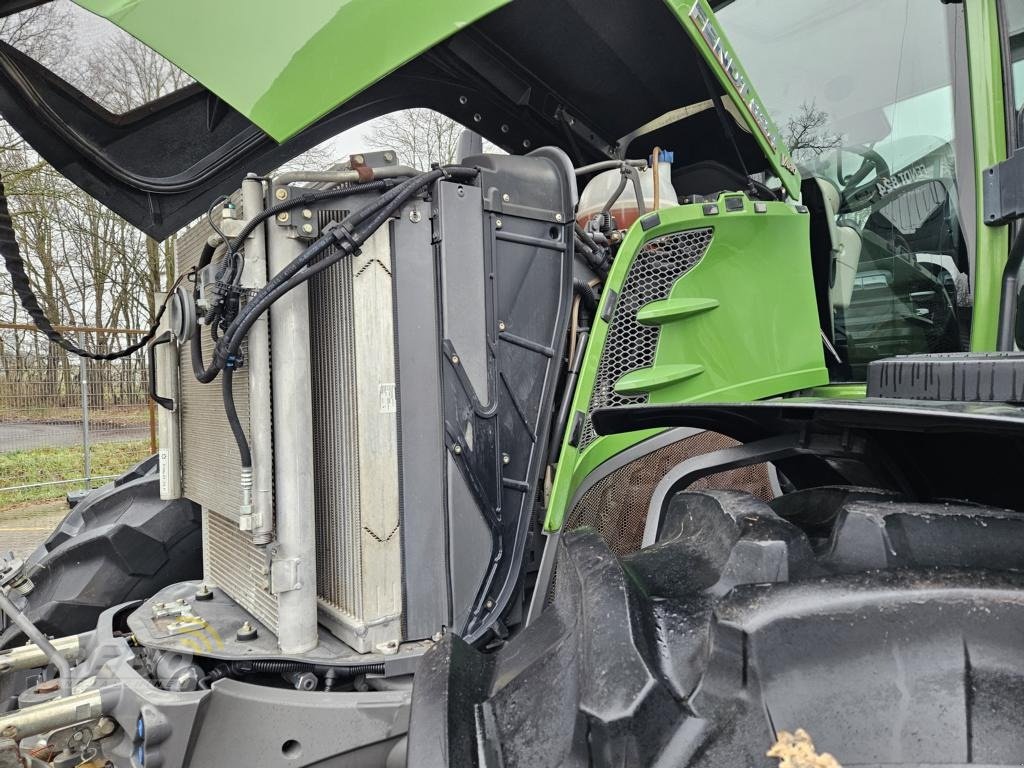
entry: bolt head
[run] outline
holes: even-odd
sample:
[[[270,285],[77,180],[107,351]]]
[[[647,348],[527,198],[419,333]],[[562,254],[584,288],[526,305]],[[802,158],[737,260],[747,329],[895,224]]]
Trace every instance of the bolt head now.
[[[460,361],[458,355],[452,355],[451,358],[451,362],[454,364],[458,364]]]
[[[422,218],[421,214],[418,210],[414,209],[409,212],[409,220],[413,223],[418,223]]]
[[[510,195],[507,193],[503,193],[502,198],[503,202],[509,202],[510,200]]]
[[[307,219],[311,219],[313,214],[311,210],[309,209],[304,209],[303,208],[302,213],[303,218]]]
[[[563,221],[563,215],[560,213],[556,213],[555,215],[555,219],[558,223]]]
[[[283,187],[279,187],[275,192],[276,199],[284,201],[288,196],[288,192],[287,188]]]
[[[507,466],[510,462],[510,458],[509,454],[503,452],[502,457],[502,464]]]
[[[502,220],[500,219],[496,219],[495,224],[495,228],[497,229],[501,229],[502,227]]]
[[[490,609],[494,607],[494,601],[490,599],[489,599],[485,601],[485,608]]]
[[[394,153],[390,152],[386,152],[384,155],[384,160],[387,162],[393,162],[395,158],[395,157]]]
[[[453,454],[459,455],[462,453],[462,449],[460,445],[457,444],[452,447]]]
[[[506,325],[504,321],[499,321],[498,326],[499,331],[505,331],[506,329]]]
[[[460,105],[464,105],[468,103],[468,99],[466,96],[463,95],[458,98]]]
[[[313,227],[311,224],[307,223],[302,226],[302,229],[303,233],[308,234],[312,234],[313,232]]]
[[[290,217],[287,212],[282,212],[277,215],[277,221],[283,223],[287,223]]]
[[[363,155],[359,154],[360,155],[355,155],[352,159],[355,164],[359,165],[363,164],[365,159]]]

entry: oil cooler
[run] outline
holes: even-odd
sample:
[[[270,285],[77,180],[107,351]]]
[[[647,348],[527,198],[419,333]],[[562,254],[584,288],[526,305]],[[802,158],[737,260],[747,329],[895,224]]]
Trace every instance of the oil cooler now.
[[[273,524],[265,543],[239,519],[238,456],[220,404],[220,385],[197,383],[185,348],[178,366],[181,492],[203,506],[206,576],[276,636],[313,608],[319,624],[359,652],[380,651],[450,629],[471,639],[481,636],[521,598],[521,567],[541,466],[572,289],[572,215],[577,194],[570,161],[558,150],[540,150],[526,157],[485,155],[466,162],[481,169],[474,184],[442,180],[394,214],[355,257],[342,260],[287,296],[301,293],[302,312],[275,304],[269,312],[269,397],[251,379],[259,372],[244,365],[235,376],[236,403],[243,426],[273,423],[269,457],[256,455],[261,442],[253,438],[255,486],[270,495]],[[373,193],[360,193],[335,201],[315,201],[269,220],[260,231],[271,275],[328,225],[375,199]],[[194,265],[210,230],[199,224],[178,240],[179,271]],[[274,202],[303,195],[304,187],[271,184],[264,192]],[[297,352],[308,351],[308,376],[281,366]],[[301,576],[315,561],[315,589]],[[291,545],[279,547],[285,525],[291,525]],[[304,512],[304,482],[311,502]]]

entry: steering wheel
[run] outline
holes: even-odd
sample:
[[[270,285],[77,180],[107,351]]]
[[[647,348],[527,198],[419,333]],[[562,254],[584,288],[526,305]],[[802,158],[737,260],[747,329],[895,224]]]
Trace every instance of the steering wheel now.
[[[875,185],[879,179],[890,176],[891,172],[885,159],[878,152],[866,145],[861,144],[841,147],[836,153],[836,178],[841,188],[841,193],[846,209],[855,209],[868,202],[873,195]],[[842,158],[845,151],[858,155],[862,158],[860,167],[852,174],[847,177],[843,171]],[[874,179],[865,185],[864,180],[870,175],[873,170],[875,174]]]

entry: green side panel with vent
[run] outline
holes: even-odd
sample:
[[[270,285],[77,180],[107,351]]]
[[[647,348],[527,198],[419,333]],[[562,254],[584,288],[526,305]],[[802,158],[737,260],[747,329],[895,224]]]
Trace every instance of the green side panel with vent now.
[[[828,384],[811,271],[808,214],[787,203],[754,203],[741,194],[722,195],[716,206],[688,204],[647,215],[629,230],[610,273],[588,345],[547,510],[545,531],[559,531],[576,490],[590,472],[618,453],[658,433],[652,430],[598,437],[590,426],[589,413],[598,407],[649,403],[732,402],[762,399]],[[727,211],[726,197],[741,199],[741,208]]]

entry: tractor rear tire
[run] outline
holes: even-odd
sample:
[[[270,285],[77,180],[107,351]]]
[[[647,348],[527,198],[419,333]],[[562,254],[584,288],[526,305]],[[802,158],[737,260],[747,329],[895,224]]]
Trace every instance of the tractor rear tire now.
[[[160,499],[158,466],[154,455],[125,474],[81,499],[41,546],[26,559],[26,571],[34,586],[20,601],[20,607],[47,636],[64,636],[92,630],[100,613],[113,605],[147,597],[173,583],[202,577],[202,540],[200,507],[185,499],[166,501]],[[26,642],[18,628],[8,625],[0,635],[0,649]]]

